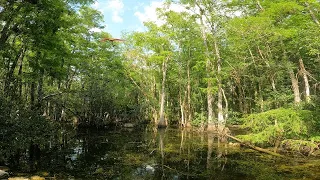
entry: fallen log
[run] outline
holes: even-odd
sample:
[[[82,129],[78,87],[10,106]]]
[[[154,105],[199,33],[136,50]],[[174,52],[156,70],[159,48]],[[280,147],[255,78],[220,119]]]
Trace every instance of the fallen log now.
[[[258,151],[269,154],[274,156],[281,157],[286,157],[282,155],[268,150],[261,148],[245,142],[233,136],[226,134],[226,136],[238,142],[242,145]]]

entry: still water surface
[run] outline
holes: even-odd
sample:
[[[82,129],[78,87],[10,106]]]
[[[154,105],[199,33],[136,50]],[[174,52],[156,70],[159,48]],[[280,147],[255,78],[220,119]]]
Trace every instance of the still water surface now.
[[[320,160],[315,158],[292,157],[288,159],[281,159],[253,151],[246,148],[235,147],[219,143],[215,137],[206,133],[197,132],[189,130],[172,129],[158,130],[151,128],[143,128],[141,129],[119,129],[110,131],[104,130],[80,130],[76,133],[65,133],[60,145],[55,147],[51,146],[41,150],[40,157],[33,165],[31,173],[41,175],[41,173],[49,177],[54,177],[57,179],[74,179],[78,180],[101,179],[127,179],[129,180],[150,179],[216,179],[220,180],[239,179],[320,179]],[[20,163],[20,167],[17,168],[14,173],[18,174],[26,169],[30,169],[27,164],[24,165]]]

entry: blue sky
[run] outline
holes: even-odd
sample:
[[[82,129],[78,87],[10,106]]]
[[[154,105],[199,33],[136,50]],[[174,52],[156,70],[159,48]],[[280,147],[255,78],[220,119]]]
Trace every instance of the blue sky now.
[[[107,27],[103,30],[110,33],[113,37],[117,38],[121,37],[121,31],[143,31],[143,22],[151,20],[152,21],[157,21],[156,14],[156,8],[160,7],[163,3],[162,0],[138,0],[140,1],[132,0],[96,0],[92,7],[102,12],[104,16],[104,21],[103,25]]]

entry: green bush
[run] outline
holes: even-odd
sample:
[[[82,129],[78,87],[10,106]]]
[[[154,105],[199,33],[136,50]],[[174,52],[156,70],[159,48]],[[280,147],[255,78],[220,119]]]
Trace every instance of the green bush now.
[[[312,112],[307,110],[297,110],[289,108],[289,109],[280,108],[256,114],[252,114],[242,119],[244,123],[242,127],[247,128],[252,132],[250,134],[238,136],[245,140],[250,141],[254,143],[268,143],[273,145],[276,140],[291,139],[302,138],[307,136],[308,132],[308,125],[307,121],[312,119]]]

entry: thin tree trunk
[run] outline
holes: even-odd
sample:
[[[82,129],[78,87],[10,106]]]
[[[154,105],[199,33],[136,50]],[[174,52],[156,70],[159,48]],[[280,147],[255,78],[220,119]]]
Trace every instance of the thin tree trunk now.
[[[294,93],[294,100],[295,104],[299,104],[301,101],[299,88],[298,79],[296,78],[292,69],[289,69],[289,73],[292,85],[292,89]]]
[[[161,90],[160,107],[160,116],[158,124],[159,129],[160,128],[165,127],[167,126],[167,122],[164,115],[165,103],[165,86],[166,78],[168,58],[164,60],[163,59],[162,70],[162,85]]]
[[[299,61],[300,67],[304,82],[305,88],[305,96],[306,102],[308,102],[309,103],[311,99],[310,94],[310,87],[308,79],[307,72],[306,70],[302,59],[299,59]]]

